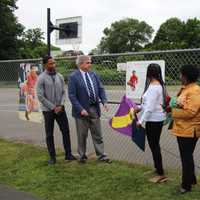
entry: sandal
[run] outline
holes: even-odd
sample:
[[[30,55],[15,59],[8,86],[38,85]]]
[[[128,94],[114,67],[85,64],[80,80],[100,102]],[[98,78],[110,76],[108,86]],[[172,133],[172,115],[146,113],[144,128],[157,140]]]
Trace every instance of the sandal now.
[[[167,177],[162,175],[160,176],[154,176],[154,177],[149,179],[150,182],[157,183],[162,183],[167,181]]]

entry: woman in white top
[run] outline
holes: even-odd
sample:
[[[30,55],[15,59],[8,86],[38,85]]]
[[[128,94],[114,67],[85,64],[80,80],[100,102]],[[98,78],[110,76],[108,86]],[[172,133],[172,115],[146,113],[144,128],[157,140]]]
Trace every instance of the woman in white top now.
[[[165,109],[166,101],[165,103],[166,90],[163,79],[162,80],[162,75],[160,66],[157,64],[153,64],[153,63],[148,66],[147,71],[145,87],[144,92],[142,96],[141,101],[142,102],[140,108],[136,111],[140,111],[140,114],[138,122],[138,126],[142,125],[145,126],[146,133],[149,146],[151,150],[154,162],[154,164],[156,176],[151,179],[150,180],[150,181],[155,182],[161,182],[166,181],[166,177],[164,176],[164,172],[162,162],[162,157],[160,149],[160,136],[162,131],[163,123],[166,117],[165,113]]]

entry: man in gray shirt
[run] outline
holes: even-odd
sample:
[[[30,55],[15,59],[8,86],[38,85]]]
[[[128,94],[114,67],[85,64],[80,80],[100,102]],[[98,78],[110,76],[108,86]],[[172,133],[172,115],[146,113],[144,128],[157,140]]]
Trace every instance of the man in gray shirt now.
[[[65,90],[65,85],[63,76],[59,73],[57,73],[55,68],[56,66],[54,59],[50,56],[45,56],[43,59],[43,64],[45,68],[44,72],[40,74],[37,84],[37,94],[39,101],[41,104],[41,108],[43,113],[45,125],[46,139],[47,146],[50,157],[49,164],[56,164],[56,154],[55,149],[53,131],[54,133],[54,121],[56,120],[62,133],[63,140],[63,144],[65,151],[65,160],[76,160],[76,158],[72,155],[71,150],[71,145],[69,131],[69,126],[67,117],[64,106],[64,102],[66,97]]]

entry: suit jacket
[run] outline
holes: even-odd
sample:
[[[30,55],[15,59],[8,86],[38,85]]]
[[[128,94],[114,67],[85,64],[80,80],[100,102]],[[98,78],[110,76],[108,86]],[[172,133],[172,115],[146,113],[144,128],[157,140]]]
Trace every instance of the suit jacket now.
[[[72,116],[76,118],[80,118],[81,116],[81,112],[84,108],[87,111],[89,111],[90,104],[89,103],[89,97],[86,84],[85,83],[81,73],[80,70],[76,70],[70,75],[68,85],[68,95],[70,100],[72,104]],[[92,80],[95,92],[97,105],[96,104],[99,117],[100,117],[101,114],[100,109],[100,100],[102,104],[103,104],[107,102],[107,100],[104,88],[97,74],[91,71],[89,71],[89,73],[91,80]]]

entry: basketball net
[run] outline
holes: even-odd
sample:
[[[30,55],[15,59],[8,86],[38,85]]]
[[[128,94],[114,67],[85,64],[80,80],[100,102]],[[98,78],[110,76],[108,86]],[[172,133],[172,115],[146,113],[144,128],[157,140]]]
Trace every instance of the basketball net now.
[[[80,47],[80,43],[74,42],[71,43],[72,47],[72,48],[74,52],[78,52]]]

